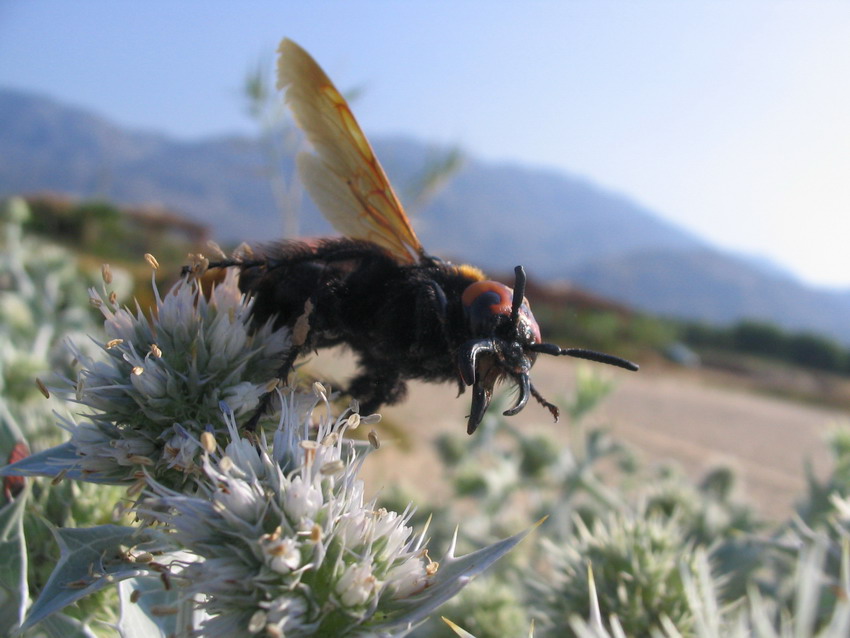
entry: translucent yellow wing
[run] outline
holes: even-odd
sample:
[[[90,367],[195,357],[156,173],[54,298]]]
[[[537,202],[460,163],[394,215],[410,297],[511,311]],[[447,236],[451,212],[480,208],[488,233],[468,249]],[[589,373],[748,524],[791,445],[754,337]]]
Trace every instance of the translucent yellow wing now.
[[[383,246],[402,263],[415,263],[426,255],[372,148],[355,119],[346,101],[311,56],[293,41],[285,38],[278,49],[278,88],[286,91],[286,100],[298,125],[302,128],[316,152],[299,154],[297,160],[302,179],[309,193],[325,216],[339,232],[351,238],[368,240]]]

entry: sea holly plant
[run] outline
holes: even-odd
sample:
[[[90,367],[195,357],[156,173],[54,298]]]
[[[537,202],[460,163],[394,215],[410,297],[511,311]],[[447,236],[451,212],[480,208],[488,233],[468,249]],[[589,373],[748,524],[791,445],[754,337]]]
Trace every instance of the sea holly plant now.
[[[205,431],[221,437],[226,431],[221,423],[219,404],[225,400],[235,414],[246,419],[276,381],[275,373],[288,342],[285,330],[274,331],[268,324],[251,331],[249,320],[252,303],[239,292],[236,272],[232,272],[205,298],[197,282],[182,279],[162,298],[154,286],[157,307],[150,318],[137,306],[135,313],[119,306],[108,290],[90,290],[91,301],[104,315],[105,340],[98,343],[102,356],[93,358],[76,345],[70,346],[81,366],[75,379],[63,377],[47,387],[83,409],[62,418],[59,425],[70,432],[70,440],[62,446],[31,457],[16,466],[20,472],[35,475],[60,471],[67,477],[107,483],[132,483],[150,476],[167,485],[178,486],[199,469],[195,463],[201,451],[200,438]]]
[[[120,307],[107,287],[90,291],[91,301],[103,312],[105,336],[95,357],[72,345],[80,367],[78,375],[44,381],[51,393],[65,398],[74,413],[61,416],[58,424],[70,433],[69,441],[1,468],[2,476],[34,476],[123,485],[126,489],[120,508],[133,524],[54,529],[61,556],[37,600],[23,613],[26,598],[20,596],[21,632],[50,625],[67,605],[118,584],[119,618],[108,623],[123,635],[231,636],[398,635],[420,622],[527,535],[528,530],[458,558],[454,544],[436,560],[427,546],[425,529],[415,534],[410,522],[412,505],[400,513],[383,509],[367,497],[358,474],[368,454],[378,448],[377,431],[370,432],[367,443],[354,443],[347,435],[353,428],[375,425],[380,417],[360,415],[355,401],[337,417],[330,392],[317,382],[308,390],[277,387],[274,373],[289,344],[289,332],[250,324],[251,300],[240,294],[236,272],[231,272],[205,297],[196,279],[182,279],[161,297],[155,289],[156,306],[150,314]],[[278,399],[254,432],[242,428],[270,389]]]
[[[204,636],[231,636],[247,630],[273,636],[345,635],[358,629],[389,635],[426,617],[433,609],[458,591],[468,580],[521,540],[523,534],[458,559],[451,550],[437,563],[425,547],[425,530],[415,536],[408,522],[412,509],[399,513],[388,511],[365,499],[362,482],[356,478],[364,457],[344,434],[364,421],[350,408],[339,417],[319,416],[312,436],[294,438],[279,429],[270,447],[262,436],[256,443],[240,437],[233,419],[227,418],[232,442],[205,455],[202,476],[196,479],[197,490],[191,495],[153,484],[152,494],[140,502],[136,510],[142,518],[162,524],[182,547],[203,560],[179,566],[173,580],[198,599],[209,617],[202,626]],[[316,389],[323,414],[331,414],[326,393],[318,385]],[[295,469],[287,473],[281,467],[291,464]]]

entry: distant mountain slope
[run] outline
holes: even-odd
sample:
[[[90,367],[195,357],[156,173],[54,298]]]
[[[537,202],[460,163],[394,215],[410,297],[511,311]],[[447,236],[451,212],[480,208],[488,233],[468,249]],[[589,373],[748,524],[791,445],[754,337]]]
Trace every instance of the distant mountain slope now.
[[[745,317],[769,319],[789,328],[823,331],[850,343],[850,292],[835,293],[810,289],[768,267],[712,249],[693,235],[663,221],[633,201],[574,176],[543,169],[479,162],[472,157],[442,193],[413,221],[425,246],[435,254],[466,260],[495,273],[505,273],[521,262],[536,280],[573,279],[581,285],[649,311],[714,321],[729,321]],[[279,236],[282,226],[272,198],[258,141],[236,137],[184,142],[151,132],[130,131],[85,111],[30,94],[0,88],[0,195],[52,190],[83,197],[101,197],[128,204],[158,203],[211,226],[218,241],[267,240]],[[374,139],[377,151],[393,181],[403,191],[427,162],[429,147],[410,139]],[[330,228],[306,199],[301,219],[304,235],[327,234]]]
[[[571,270],[570,275],[578,284],[604,295],[612,296],[635,307],[670,316],[700,319],[715,323],[726,323],[745,317],[768,319],[788,329],[800,329],[832,335],[847,342],[850,335],[847,322],[850,317],[850,296],[813,289],[780,274],[752,266],[744,260],[711,249],[691,251],[641,251],[586,262]]]
[[[256,141],[237,138],[228,138],[189,142],[176,141],[157,134],[129,131],[82,110],[63,106],[51,100],[6,90],[0,92],[0,128],[4,133],[0,141],[0,193],[27,192],[50,189],[84,197],[100,197],[128,204],[158,203],[211,225],[220,239],[258,239],[276,235],[281,227],[274,206],[268,182],[263,179],[263,161]]]

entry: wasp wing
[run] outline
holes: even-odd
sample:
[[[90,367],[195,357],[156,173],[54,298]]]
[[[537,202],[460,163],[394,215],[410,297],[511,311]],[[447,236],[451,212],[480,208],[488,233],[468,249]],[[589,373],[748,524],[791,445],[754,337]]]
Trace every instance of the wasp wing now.
[[[346,101],[312,57],[292,40],[284,39],[278,50],[278,88],[286,91],[286,100],[297,122],[315,149],[315,153],[300,153],[297,159],[301,177],[310,194],[324,215],[338,231],[351,238],[369,240],[385,248],[402,263],[415,263],[426,255],[372,148],[355,119]]]

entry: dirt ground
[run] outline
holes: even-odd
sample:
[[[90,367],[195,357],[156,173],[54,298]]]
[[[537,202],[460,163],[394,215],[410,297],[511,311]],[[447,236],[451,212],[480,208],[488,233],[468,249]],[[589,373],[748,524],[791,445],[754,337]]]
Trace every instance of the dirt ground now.
[[[630,444],[647,463],[675,462],[692,478],[697,480],[717,465],[732,467],[739,477],[739,497],[754,506],[761,515],[776,520],[787,518],[805,486],[805,462],[811,462],[818,476],[825,476],[830,470],[830,457],[822,437],[831,425],[850,420],[847,411],[822,408],[734,387],[733,382],[684,370],[648,366],[636,374],[596,365],[602,375],[615,381],[616,388],[587,419],[608,426],[614,438]],[[403,425],[410,438],[409,451],[404,451],[377,428],[386,445],[366,463],[369,492],[400,481],[421,493],[434,489],[441,471],[429,441],[444,431],[464,432],[469,396],[455,398],[456,389],[449,385],[412,384],[409,397],[403,404],[382,410],[386,418]],[[559,397],[568,396],[574,386],[577,363],[562,359],[540,358],[532,373],[535,384],[546,397],[558,404]],[[531,402],[521,414],[513,418],[515,424],[559,435],[567,445],[567,429],[563,423],[553,424],[546,411]],[[351,360],[344,356],[331,353],[316,369],[333,369],[339,379],[339,369],[351,370]]]

